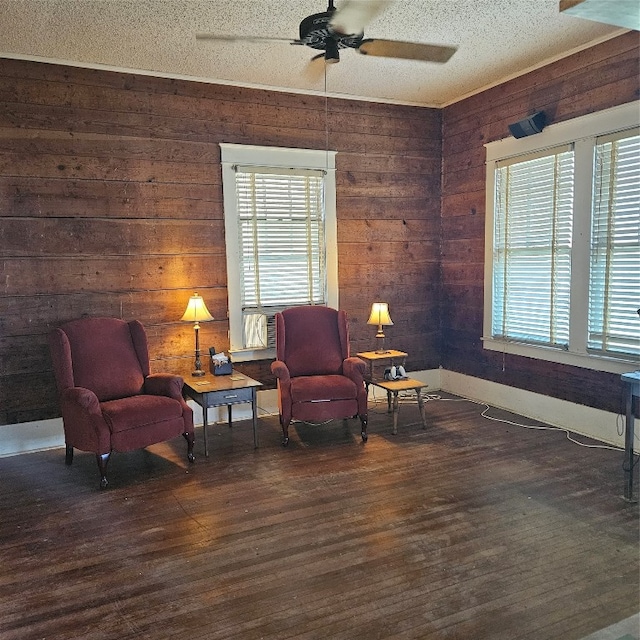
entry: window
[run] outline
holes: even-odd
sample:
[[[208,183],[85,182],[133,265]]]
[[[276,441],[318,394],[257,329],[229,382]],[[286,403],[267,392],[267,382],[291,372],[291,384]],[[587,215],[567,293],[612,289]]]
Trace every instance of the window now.
[[[546,152],[539,156],[499,163],[496,169],[493,296],[494,304],[492,336],[504,339],[513,339],[545,345],[567,347],[569,340],[569,324],[573,188],[573,149],[559,149]]]
[[[625,132],[596,140],[595,156],[590,266],[588,347],[603,353],[628,353],[640,356],[640,319],[629,313],[629,309],[637,309],[640,295],[640,137],[637,132]]]
[[[293,305],[312,304],[338,306],[337,283],[335,200],[335,152],[289,149],[221,144],[227,256],[230,335],[230,346],[236,360],[273,357],[275,344],[274,317],[276,312]]]
[[[629,371],[629,363],[637,364],[640,353],[640,320],[636,311],[640,305],[640,143],[637,104],[630,104],[548,127],[541,134],[520,139],[511,138],[487,144],[487,211],[485,249],[485,348],[615,372]]]

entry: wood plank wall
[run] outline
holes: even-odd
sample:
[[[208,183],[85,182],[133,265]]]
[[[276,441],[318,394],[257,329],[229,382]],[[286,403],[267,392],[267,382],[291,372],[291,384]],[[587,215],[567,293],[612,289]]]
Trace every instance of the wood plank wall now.
[[[620,379],[618,375],[603,373],[482,350],[485,196],[485,143],[509,136],[508,125],[538,110],[544,110],[550,122],[558,122],[636,100],[639,96],[639,72],[638,33],[631,32],[449,106],[443,110],[442,251],[442,327],[443,337],[442,366],[448,369],[582,404],[616,412],[622,412]]]
[[[191,369],[194,339],[192,326],[179,321],[191,293],[200,292],[216,320],[202,325],[202,345],[228,349],[227,290],[219,142],[310,148],[337,149],[338,248],[340,301],[351,320],[352,351],[373,348],[375,328],[365,325],[371,301],[388,300],[395,325],[387,330],[389,346],[409,351],[411,369],[428,369],[439,365],[439,234],[441,147],[441,111],[214,85],[5,59],[0,62],[0,425],[59,416],[46,336],[53,327],[84,315],[140,319],[147,328],[153,371]],[[242,366],[245,371],[271,386],[268,362]]]

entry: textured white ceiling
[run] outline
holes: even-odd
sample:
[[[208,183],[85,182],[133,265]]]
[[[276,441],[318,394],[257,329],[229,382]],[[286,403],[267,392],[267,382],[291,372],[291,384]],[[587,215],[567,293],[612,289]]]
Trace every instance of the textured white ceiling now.
[[[196,32],[211,32],[224,35],[297,38],[299,22],[307,15],[327,10],[327,0],[0,0],[0,56],[64,62],[80,66],[96,66],[201,80],[255,86],[429,106],[443,106],[534,67],[623,32],[620,28],[559,13],[558,0],[396,0],[374,19],[365,30],[366,37],[459,46],[458,50],[446,65],[362,56],[351,50],[342,51],[340,64],[327,66],[327,74],[310,72],[309,61],[318,51],[281,42],[249,42],[195,41]]]

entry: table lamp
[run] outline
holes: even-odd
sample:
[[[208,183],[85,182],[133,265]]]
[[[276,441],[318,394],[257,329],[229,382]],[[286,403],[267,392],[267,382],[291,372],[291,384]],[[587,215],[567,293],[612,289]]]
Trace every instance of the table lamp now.
[[[387,352],[384,345],[385,337],[383,329],[383,326],[392,326],[393,324],[389,314],[388,303],[376,302],[372,304],[370,316],[366,324],[378,325],[376,337],[378,344],[378,348],[375,352],[381,354]]]
[[[194,322],[195,340],[195,369],[191,375],[197,377],[206,375],[201,368],[199,336],[199,322],[206,321],[210,321],[214,319],[208,310],[202,297],[196,292],[190,298],[185,312],[181,319],[183,321]]]

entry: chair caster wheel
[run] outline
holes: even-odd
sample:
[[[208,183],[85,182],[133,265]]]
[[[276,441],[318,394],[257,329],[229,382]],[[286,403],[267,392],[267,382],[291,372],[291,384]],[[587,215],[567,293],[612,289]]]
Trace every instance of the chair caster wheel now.
[[[191,454],[188,454],[188,460],[190,463],[194,463],[195,461],[195,455],[193,453],[189,453]]]
[[[363,442],[367,442],[368,438],[368,436],[366,432],[362,432],[361,434],[362,440]]]
[[[284,437],[282,441],[282,445],[283,447],[287,447],[289,443],[289,439],[288,437]]]
[[[100,489],[103,490],[107,488],[109,483],[106,477],[102,477],[100,481]]]

